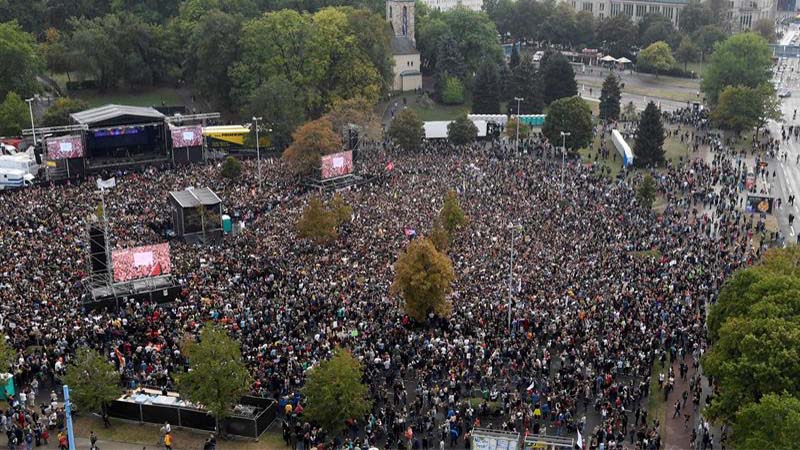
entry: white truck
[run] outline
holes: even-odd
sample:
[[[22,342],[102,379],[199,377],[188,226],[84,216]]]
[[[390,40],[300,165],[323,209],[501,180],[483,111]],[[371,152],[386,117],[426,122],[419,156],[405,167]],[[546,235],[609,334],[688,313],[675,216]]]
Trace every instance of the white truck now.
[[[30,153],[19,153],[11,155],[0,155],[0,190],[13,189],[31,186],[39,170],[39,166],[36,162],[35,157]]]
[[[32,186],[35,177],[31,174],[18,169],[0,168],[0,190],[18,189],[20,188]]]

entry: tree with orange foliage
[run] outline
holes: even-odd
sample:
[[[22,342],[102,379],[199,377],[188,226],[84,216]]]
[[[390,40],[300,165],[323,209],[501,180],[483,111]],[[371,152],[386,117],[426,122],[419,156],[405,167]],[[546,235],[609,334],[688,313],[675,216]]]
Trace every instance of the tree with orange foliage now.
[[[289,163],[294,173],[300,175],[308,175],[321,166],[321,156],[339,152],[342,148],[342,141],[340,135],[334,132],[330,120],[323,118],[306,123],[295,131],[292,136],[294,142],[283,152],[283,159]]]

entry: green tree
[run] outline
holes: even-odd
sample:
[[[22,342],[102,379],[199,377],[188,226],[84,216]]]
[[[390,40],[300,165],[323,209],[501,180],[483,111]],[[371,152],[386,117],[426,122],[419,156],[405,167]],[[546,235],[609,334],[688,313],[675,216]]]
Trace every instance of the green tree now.
[[[781,103],[779,98],[776,94],[774,86],[769,82],[758,87],[756,91],[756,95],[759,101],[759,113],[757,125],[757,133],[763,128],[765,128],[769,120],[780,121],[782,118]]]
[[[454,121],[450,122],[447,126],[447,135],[450,142],[455,145],[461,145],[473,142],[476,140],[478,134],[478,130],[474,123],[468,118],[466,114],[463,114]]]
[[[512,71],[512,75],[509,88],[512,94],[509,99],[509,111],[515,114],[532,114],[541,113],[544,108],[544,103],[542,89],[539,75],[535,67],[529,60],[524,61]],[[512,101],[514,96],[523,99],[520,103],[520,111],[516,111],[517,101]]]
[[[284,76],[280,75],[268,79],[254,90],[249,96],[242,112],[245,117],[262,117],[264,123],[269,125],[272,130],[270,134],[271,141],[275,148],[284,149],[292,143],[292,133],[306,120],[303,97],[298,88]]]
[[[390,126],[389,131],[389,136],[401,149],[408,150],[416,150],[420,148],[424,134],[423,123],[412,109],[404,109],[395,117]]]
[[[182,351],[189,361],[190,369],[186,372],[177,375],[177,386],[181,395],[191,401],[202,405],[216,420],[218,430],[222,430],[219,422],[229,416],[243,395],[249,391],[252,381],[249,371],[243,362],[239,343],[231,338],[225,329],[218,325],[209,323],[203,327],[197,341],[187,342]]]
[[[311,240],[319,245],[330,243],[338,238],[338,233],[337,229],[339,222],[337,214],[327,209],[319,198],[312,197],[303,212],[296,226],[299,237]]]
[[[346,203],[340,193],[336,193],[329,203],[329,211],[335,215],[337,227],[351,220],[353,212],[352,207]]]
[[[759,114],[759,101],[756,97],[756,90],[752,88],[744,86],[727,86],[723,90],[711,115],[712,120],[718,127],[739,132],[752,129],[756,126]]]
[[[671,20],[662,14],[656,13],[648,13],[638,22],[639,34],[639,42],[641,47],[645,48],[654,43],[661,41],[666,42],[672,47],[676,45],[680,37],[674,27]]]
[[[454,79],[458,81],[466,78],[466,67],[464,60],[457,43],[454,37],[448,33],[442,37],[438,46],[438,51],[434,79],[434,87],[438,96],[444,101],[445,93],[446,89],[455,89],[455,84],[450,80]],[[462,101],[463,103],[463,86],[462,88]],[[452,91],[448,93],[453,95]]]
[[[8,91],[2,104],[0,104],[0,135],[9,136],[19,136],[23,128],[29,125],[29,113],[28,108],[24,101],[14,91]]]
[[[442,102],[447,105],[464,104],[464,87],[457,77],[445,76],[441,94]]]
[[[42,71],[43,65],[38,55],[36,44],[34,38],[31,34],[24,32],[16,21],[0,22],[0,82],[0,98],[5,98],[10,91],[14,91],[25,97],[32,95],[38,91],[36,76]],[[1,16],[0,17],[14,17],[12,16]]]
[[[561,132],[567,132],[571,134],[565,140],[568,151],[575,153],[580,149],[590,146],[592,138],[592,123],[591,110],[587,103],[579,97],[562,98],[555,101],[548,107],[545,122],[542,128],[542,132],[553,145],[560,146],[562,142]]]
[[[759,35],[764,38],[767,42],[771,43],[776,41],[776,35],[775,24],[773,20],[766,18],[762,18],[757,21],[753,26],[752,30]]]
[[[67,125],[71,123],[71,114],[85,110],[89,108],[88,103],[83,100],[67,97],[62,97],[55,100],[51,106],[46,111],[41,120],[41,126],[48,127]]]
[[[715,25],[707,25],[695,31],[692,35],[692,40],[697,44],[701,51],[701,59],[705,62],[705,57],[709,56],[713,53],[716,43],[725,40],[727,36],[722,29]]]
[[[434,246],[439,252],[446,253],[449,247],[450,243],[450,236],[441,224],[440,221],[437,221],[431,231],[429,239]]]
[[[496,64],[487,60],[481,66],[476,76],[472,98],[472,111],[476,114],[500,114],[500,98],[501,94],[500,89],[500,80]]]
[[[800,399],[785,392],[781,394],[768,394],[762,397],[759,402],[746,404],[736,414],[736,418],[734,422],[732,440],[735,449],[771,449],[790,450],[796,447],[800,439]]]
[[[575,79],[575,75],[572,66],[564,56],[559,53],[548,58],[546,63],[542,63],[541,68],[543,87],[543,95],[545,104],[549,105],[554,101],[561,98],[577,96],[577,85]]]
[[[8,373],[13,375],[15,371],[13,365],[16,361],[16,352],[12,345],[11,345],[5,340],[7,339],[4,333],[0,333],[0,374],[4,374]],[[4,398],[7,397],[6,387],[7,379],[0,377],[0,392]]]
[[[600,96],[599,115],[602,120],[607,121],[615,121],[619,120],[620,114],[620,110],[621,92],[617,75],[610,73],[606,78],[603,83]]]
[[[575,17],[576,24],[575,41],[578,47],[590,47],[594,45],[596,41],[595,32],[596,26],[594,17],[592,13],[588,11],[579,11]]]
[[[237,62],[239,54],[239,36],[241,32],[241,18],[237,16],[214,9],[203,15],[193,28],[193,32],[189,36],[188,50],[187,72],[193,83],[192,85],[199,95],[209,100],[220,107],[226,108],[231,106],[230,95],[233,83],[229,75],[230,68]]]
[[[677,61],[684,63],[684,71],[687,71],[687,64],[698,60],[700,56],[700,50],[692,41],[689,37],[684,36],[680,43],[680,44],[674,55]]]
[[[641,116],[638,126],[638,130],[633,150],[634,154],[634,164],[638,167],[649,167],[660,164],[664,161],[664,151],[663,146],[665,135],[660,112],[654,103],[650,101]]]
[[[228,156],[225,160],[222,166],[221,170],[221,174],[224,178],[233,179],[237,179],[240,177],[242,170],[241,164],[238,159],[232,156]]]
[[[626,14],[618,14],[618,15],[600,20],[597,24],[596,39],[605,43],[606,50],[615,57],[620,57],[630,55],[631,46],[636,44],[637,38],[637,28]]]
[[[640,52],[637,62],[637,66],[641,69],[648,69],[652,70],[657,74],[671,69],[675,64],[675,60],[672,54],[670,47],[666,42],[658,41],[650,45]]]
[[[655,181],[651,175],[647,174],[643,179],[636,192],[636,198],[638,203],[644,208],[651,209],[655,200],[657,187]]]
[[[321,167],[321,157],[327,155],[341,151],[342,147],[342,140],[340,135],[333,131],[331,123],[328,119],[323,118],[306,123],[297,129],[293,134],[293,142],[283,153],[282,158],[289,163],[293,173],[300,175],[307,175]]]
[[[104,412],[108,403],[118,398],[122,391],[120,384],[120,375],[111,363],[98,352],[88,347],[80,347],[75,355],[68,363],[63,381],[70,389],[71,398],[80,409],[90,412]]]
[[[723,90],[728,86],[740,86],[755,88],[769,82],[771,75],[772,60],[770,51],[766,41],[762,37],[752,33],[743,33],[732,36],[717,47],[704,74],[701,87],[712,106],[716,104]]]
[[[680,21],[679,25],[680,29],[683,33],[690,34],[694,33],[698,30],[705,26],[713,23],[713,19],[711,11],[708,5],[697,0],[691,0],[681,11]]]
[[[352,356],[349,351],[336,349],[332,358],[321,362],[310,370],[303,388],[302,392],[306,399],[307,406],[303,415],[310,421],[317,424],[330,433],[335,434],[342,431],[346,428],[345,421],[349,419],[360,419],[369,413],[371,406],[368,387],[362,381],[364,375],[361,362]]]
[[[447,256],[439,252],[428,239],[414,239],[398,259],[395,265],[395,277],[391,289],[393,293],[398,294],[404,299],[406,315],[419,322],[425,321],[431,313],[440,317],[448,317],[452,310],[452,306],[447,297],[452,288],[451,284],[455,277],[451,261]]]
[[[459,203],[456,192],[453,190],[449,190],[444,198],[442,208],[439,214],[439,222],[450,237],[456,232],[467,224],[468,220],[464,212]]]
[[[70,72],[72,66],[64,36],[58,29],[53,28],[49,28],[46,32],[45,42],[40,46],[40,52],[45,62],[47,69],[54,74],[58,74],[65,73],[70,81]]]

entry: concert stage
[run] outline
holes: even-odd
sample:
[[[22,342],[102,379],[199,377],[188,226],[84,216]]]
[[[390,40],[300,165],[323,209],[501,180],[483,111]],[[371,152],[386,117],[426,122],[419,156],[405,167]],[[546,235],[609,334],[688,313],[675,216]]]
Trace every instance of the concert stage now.
[[[148,302],[165,303],[173,301],[180,295],[180,287],[176,280],[170,274],[161,276],[144,278],[125,282],[109,283],[107,277],[101,276],[94,276],[83,280],[84,292],[82,299],[82,306],[89,310],[116,309],[130,302]]]

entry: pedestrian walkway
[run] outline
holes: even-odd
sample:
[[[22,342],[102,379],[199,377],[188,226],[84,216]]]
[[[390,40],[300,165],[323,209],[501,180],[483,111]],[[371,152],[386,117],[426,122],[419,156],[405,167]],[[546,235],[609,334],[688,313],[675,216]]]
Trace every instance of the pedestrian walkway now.
[[[684,450],[690,448],[690,439],[692,427],[698,417],[698,412],[693,409],[692,398],[689,381],[696,371],[691,367],[691,358],[687,356],[683,362],[689,366],[689,370],[685,380],[680,377],[680,362],[682,361],[679,357],[673,362],[672,367],[675,374],[674,384],[674,388],[669,395],[664,409],[665,413],[663,418],[659,418],[665,425],[665,435],[663,441],[663,448],[667,450]],[[675,406],[676,401],[680,401],[681,405],[680,413],[677,417],[673,417],[675,412]],[[687,397],[684,403],[682,395],[686,391]],[[685,419],[685,414],[690,416],[688,423]],[[663,399],[663,392],[659,394]]]

